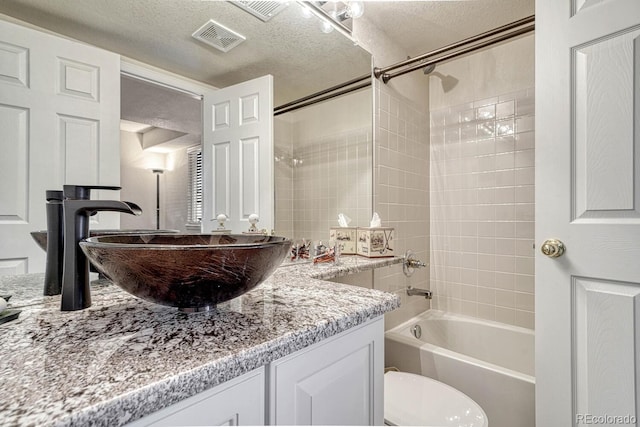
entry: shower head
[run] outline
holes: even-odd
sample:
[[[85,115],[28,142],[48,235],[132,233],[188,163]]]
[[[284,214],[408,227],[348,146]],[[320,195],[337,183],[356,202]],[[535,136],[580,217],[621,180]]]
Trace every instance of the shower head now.
[[[423,70],[423,74],[426,75],[427,75],[433,72],[436,67],[436,66],[435,62],[434,64],[430,64],[424,67]]]

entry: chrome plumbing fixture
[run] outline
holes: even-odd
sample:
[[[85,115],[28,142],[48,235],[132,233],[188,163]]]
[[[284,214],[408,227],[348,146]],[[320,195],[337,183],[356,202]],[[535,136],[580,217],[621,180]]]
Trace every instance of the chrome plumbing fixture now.
[[[420,339],[422,334],[422,330],[420,325],[418,323],[411,328],[411,331],[415,338]]]
[[[409,286],[406,291],[408,296],[423,296],[427,299],[432,299],[432,292],[429,290],[417,288],[412,288],[414,287]]]
[[[435,70],[436,64],[434,63],[433,63],[426,65],[423,69],[423,74],[426,75],[430,74],[431,73]]]
[[[102,200],[90,200],[90,189],[115,190],[120,190],[120,187],[102,186],[63,185],[64,197],[63,205],[64,227],[64,244],[61,311],[68,311],[81,310],[91,306],[91,298],[89,284],[89,261],[79,245],[80,241],[89,237],[89,217],[100,211],[110,211],[127,213],[139,216],[142,212],[140,207],[133,203],[120,201]]]
[[[411,250],[407,250],[404,255],[403,268],[403,272],[405,276],[410,277],[412,276],[416,268],[422,268],[428,266],[425,262],[415,259],[413,252]]]

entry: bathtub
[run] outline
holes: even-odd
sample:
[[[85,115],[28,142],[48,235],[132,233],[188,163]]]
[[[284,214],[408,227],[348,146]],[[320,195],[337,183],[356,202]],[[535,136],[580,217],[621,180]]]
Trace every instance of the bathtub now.
[[[396,366],[399,370],[423,375],[451,385],[469,396],[483,408],[489,420],[489,427],[535,427],[535,414],[534,399],[535,389],[534,366],[534,334],[532,330],[435,310],[429,310],[385,333],[385,366]],[[423,333],[418,340],[411,331],[417,324]]]

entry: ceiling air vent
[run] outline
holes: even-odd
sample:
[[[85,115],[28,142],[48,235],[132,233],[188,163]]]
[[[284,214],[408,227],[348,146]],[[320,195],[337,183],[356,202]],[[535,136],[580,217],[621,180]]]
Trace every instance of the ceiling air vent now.
[[[191,36],[200,41],[210,45],[224,52],[227,52],[245,40],[245,37],[235,32],[212,20],[210,20],[193,33]]]
[[[286,8],[288,6],[288,2],[276,1],[230,1],[232,3],[262,20],[266,22]]]

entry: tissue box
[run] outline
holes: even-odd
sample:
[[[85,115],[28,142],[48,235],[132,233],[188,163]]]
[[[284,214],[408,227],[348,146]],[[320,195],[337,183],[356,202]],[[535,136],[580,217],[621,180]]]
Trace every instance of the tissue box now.
[[[356,254],[357,227],[330,227],[329,239],[335,241],[339,243],[341,248],[341,254],[346,255],[352,254]]]
[[[359,227],[357,230],[357,254],[360,255],[371,258],[380,257],[390,257],[394,256],[394,228],[390,227]]]

